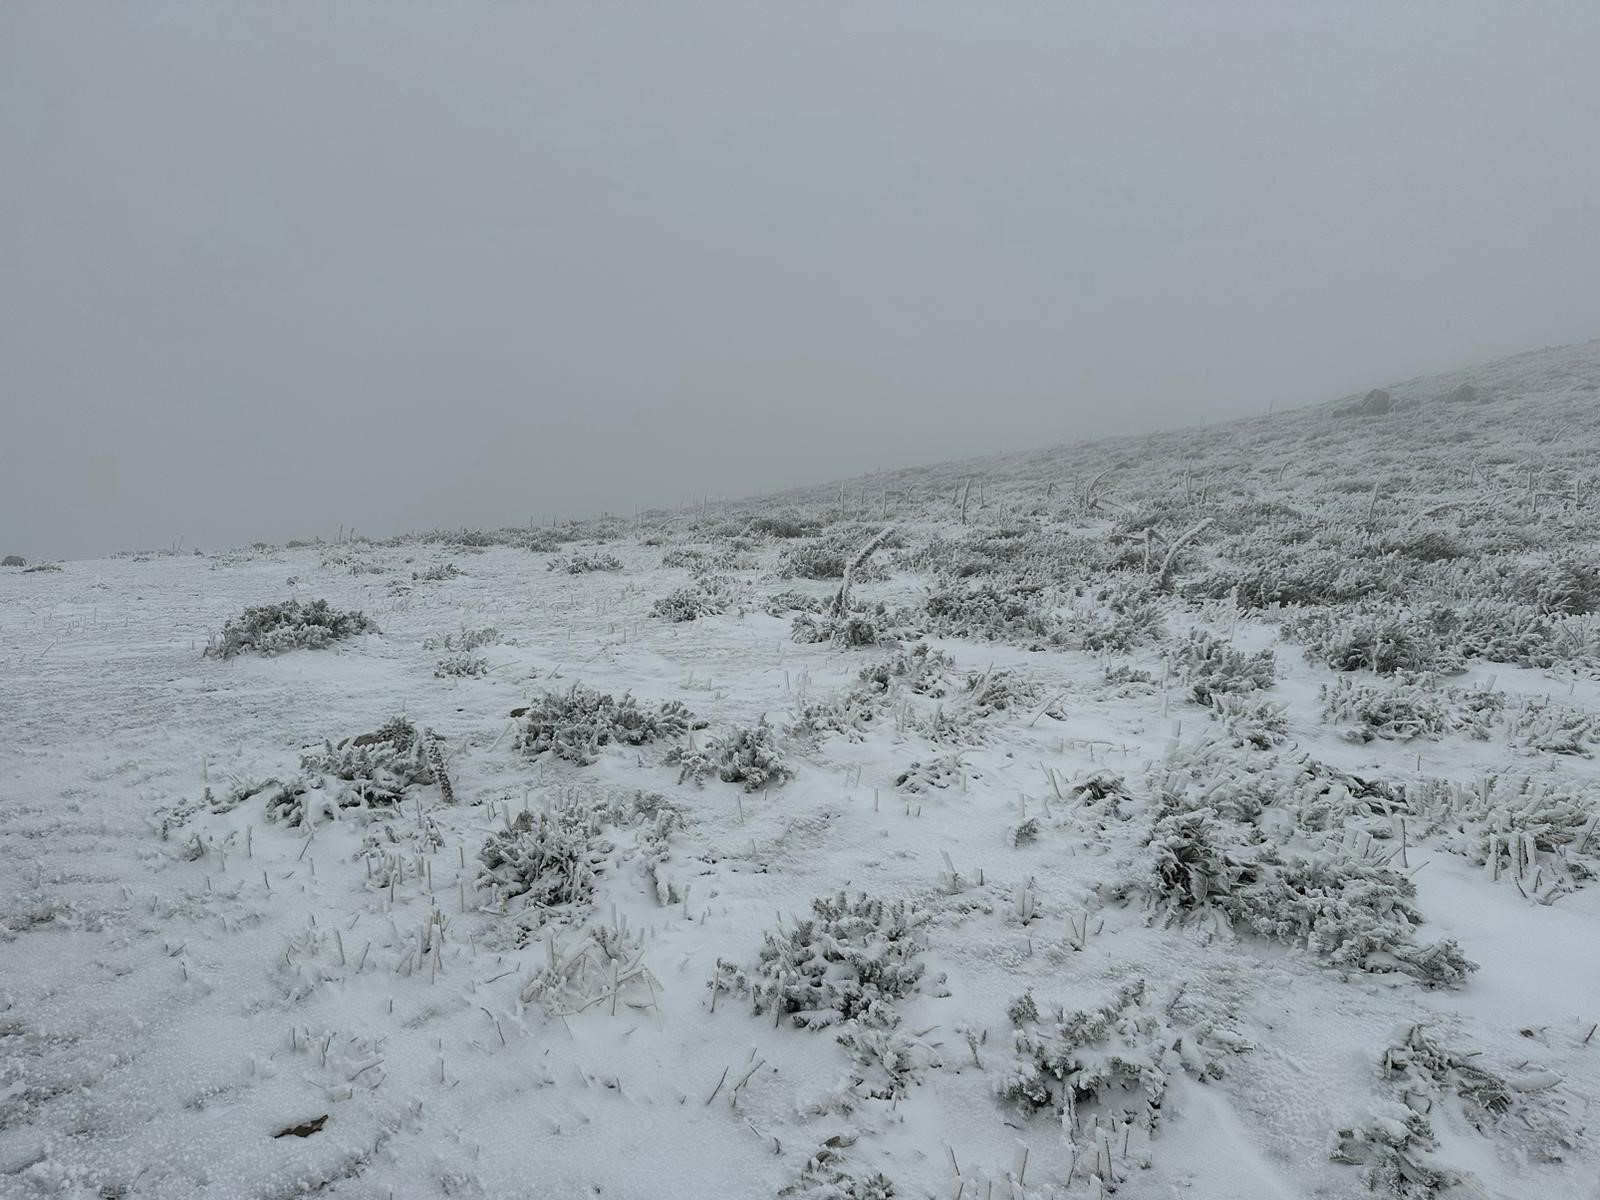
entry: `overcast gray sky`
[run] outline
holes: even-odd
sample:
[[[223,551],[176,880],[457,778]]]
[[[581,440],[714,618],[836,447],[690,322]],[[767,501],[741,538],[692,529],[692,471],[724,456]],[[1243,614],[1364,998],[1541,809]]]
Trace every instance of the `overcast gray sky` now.
[[[1600,3],[1239,4],[830,3],[74,3],[7,0],[0,16],[0,552],[75,557],[185,540],[207,547],[332,532],[512,522],[763,491],[872,469],[1301,404],[1419,373],[1600,333]]]

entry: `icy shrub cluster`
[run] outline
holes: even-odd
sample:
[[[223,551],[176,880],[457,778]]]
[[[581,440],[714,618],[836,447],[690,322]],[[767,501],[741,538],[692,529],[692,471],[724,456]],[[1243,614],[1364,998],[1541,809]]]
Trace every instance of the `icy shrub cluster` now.
[[[467,652],[458,652],[444,657],[437,661],[434,668],[434,675],[441,678],[452,677],[462,678],[469,677],[481,677],[489,671],[488,659],[479,654]]]
[[[291,599],[280,603],[246,608],[242,615],[226,622],[220,632],[211,638],[203,656],[224,659],[249,651],[269,655],[299,648],[322,648],[337,640],[368,632],[378,632],[376,624],[359,611],[342,611],[331,608],[325,599],[305,604]]]
[[[1276,667],[1275,655],[1269,650],[1248,653],[1238,650],[1209,632],[1195,629],[1172,650],[1172,661],[1188,686],[1192,697],[1197,703],[1209,705],[1221,694],[1237,695],[1270,688],[1274,682]]]
[[[603,838],[603,812],[595,806],[569,797],[540,809],[528,809],[517,815],[506,830],[489,835],[480,852],[480,883],[495,895],[497,904],[520,899],[525,907],[542,909],[585,905],[593,896],[597,872],[610,848]]]
[[[721,614],[734,604],[731,581],[726,576],[707,575],[699,577],[691,586],[675,589],[666,596],[658,599],[652,604],[651,615],[673,622],[689,622],[702,617]]]
[[[1457,1116],[1479,1134],[1489,1135],[1506,1129],[1536,1162],[1563,1162],[1581,1143],[1581,1135],[1556,1106],[1544,1100],[1544,1094],[1560,1080],[1554,1073],[1533,1068],[1514,1076],[1498,1074],[1484,1066],[1477,1055],[1451,1051],[1422,1025],[1410,1025],[1398,1031],[1380,1057],[1379,1070],[1387,1096],[1365,1120],[1335,1132],[1330,1153],[1333,1160],[1363,1166],[1363,1181],[1375,1195],[1403,1200],[1425,1200],[1455,1194],[1464,1186],[1477,1191],[1477,1184],[1471,1173],[1440,1164],[1432,1156],[1441,1146],[1432,1118]]]
[[[1600,796],[1592,785],[1489,775],[1470,785],[1432,779],[1408,791],[1408,800],[1428,831],[1442,832],[1442,847],[1492,870],[1497,879],[1504,872],[1533,898],[1545,902],[1594,876],[1593,856],[1600,856]]]
[[[423,641],[422,648],[429,651],[440,650],[455,652],[468,652],[502,641],[500,631],[492,626],[475,630],[464,629],[458,633],[444,635],[443,637],[429,637]]]
[[[881,603],[869,609],[851,608],[839,613],[829,609],[815,616],[806,611],[794,616],[791,627],[791,640],[804,644],[830,643],[842,647],[858,647],[874,645],[893,640],[890,631],[898,631],[903,614],[892,613]]]
[[[1236,746],[1265,750],[1282,744],[1288,735],[1287,705],[1276,704],[1246,695],[1222,693],[1211,697],[1210,714]]]
[[[1106,1004],[1096,1009],[1069,1011],[1059,1007],[1044,1015],[1032,995],[1024,993],[1009,1006],[1015,1057],[995,1086],[998,1096],[1028,1113],[1048,1112],[1059,1120],[1064,1131],[1078,1131],[1090,1115],[1129,1121],[1149,1131],[1157,1126],[1172,1073],[1183,1070],[1204,1082],[1222,1077],[1224,1053],[1245,1048],[1243,1040],[1230,1030],[1204,1018],[1192,1023],[1176,1019],[1181,995],[1163,1006],[1147,1002],[1145,980],[1139,978],[1122,986]]]
[[[643,709],[629,693],[617,698],[576,683],[566,692],[544,692],[523,714],[523,724],[515,743],[525,754],[536,755],[552,750],[556,756],[584,766],[596,762],[602,749],[613,744],[637,746],[653,741],[677,738],[693,726],[693,718],[683,703],[671,700],[653,709]]]
[[[411,579],[417,582],[432,582],[445,581],[459,577],[463,573],[452,563],[447,562],[427,569],[421,572],[412,572]]]
[[[1460,731],[1478,740],[1488,739],[1492,723],[1505,705],[1505,694],[1485,688],[1470,689],[1440,688],[1431,677],[1403,677],[1399,683],[1386,686],[1343,678],[1319,689],[1323,719],[1354,726],[1344,734],[1351,741],[1368,742],[1377,739],[1406,741],[1418,737],[1436,737]]]
[[[272,785],[264,811],[268,820],[281,820],[293,827],[338,815],[343,810],[395,809],[412,787],[437,785],[446,804],[453,800],[436,737],[430,731],[420,731],[406,718],[396,716],[376,731],[343,740],[302,755],[299,776],[289,783]]]
[[[886,694],[894,687],[901,687],[918,694],[939,697],[946,695],[949,689],[949,676],[955,666],[950,656],[924,642],[917,642],[859,670],[858,679],[874,694]]]
[[[1600,714],[1579,708],[1554,704],[1547,699],[1532,699],[1524,702],[1508,719],[1508,736],[1513,743],[1534,751],[1583,757],[1592,757],[1591,746],[1600,741]]]
[[[754,726],[734,726],[710,739],[704,751],[690,745],[670,750],[665,761],[680,768],[680,783],[691,780],[698,785],[709,773],[724,781],[742,783],[746,791],[755,791],[784,782],[792,775],[792,769],[771,727],[764,717]]]
[[[842,893],[813,900],[811,917],[794,920],[789,928],[768,932],[756,966],[748,975],[731,964],[721,964],[712,985],[715,991],[749,993],[755,1012],[788,1016],[797,1027],[818,1029],[854,1020],[871,1028],[892,1029],[901,1019],[894,1002],[915,990],[924,973],[925,927],[931,914],[900,901],[891,903],[859,893],[854,899]]]
[[[846,569],[857,556],[858,548],[842,535],[800,542],[784,549],[779,558],[778,571],[783,578],[801,578],[817,580],[842,580]],[[856,566],[853,577],[856,582],[871,582],[885,578],[884,570],[869,559]]]
[[[829,733],[841,734],[851,741],[861,741],[869,731],[868,727],[880,717],[880,709],[877,697],[866,689],[858,688],[829,698],[805,701],[785,731],[792,738],[812,743]]]
[[[583,551],[553,558],[546,564],[549,571],[563,571],[568,574],[575,575],[596,572],[613,572],[621,570],[623,564],[617,556],[609,552],[598,551],[592,552]]]
[[[795,1181],[782,1187],[777,1194],[778,1200],[895,1200],[898,1194],[892,1181],[878,1171],[861,1177],[850,1171],[840,1149],[856,1141],[857,1134],[837,1135],[832,1136],[808,1158]]]
[[[1205,741],[1175,750],[1151,778],[1157,801],[1142,863],[1142,888],[1165,919],[1182,921],[1201,911],[1221,916],[1235,928],[1302,947],[1335,966],[1377,972],[1404,972],[1431,986],[1456,987],[1475,966],[1448,940],[1426,947],[1415,944],[1414,931],[1421,922],[1413,880],[1379,860],[1351,852],[1342,844],[1304,851],[1290,849],[1268,833],[1284,829],[1283,820],[1263,821],[1269,809],[1279,809],[1296,824],[1329,822],[1341,826],[1358,808],[1346,785],[1328,785],[1302,767],[1299,777],[1260,771]],[[1342,810],[1326,817],[1315,814],[1318,804]]]
[[[1075,604],[1069,620],[1083,650],[1123,653],[1140,645],[1159,639],[1164,631],[1162,612],[1152,584],[1147,580],[1113,582],[1097,588]]]
[[[925,602],[927,632],[940,636],[976,640],[1004,641],[1032,647],[1066,644],[1068,633],[1042,585],[1018,585],[1007,589],[986,580],[974,586],[942,585],[932,589]]]

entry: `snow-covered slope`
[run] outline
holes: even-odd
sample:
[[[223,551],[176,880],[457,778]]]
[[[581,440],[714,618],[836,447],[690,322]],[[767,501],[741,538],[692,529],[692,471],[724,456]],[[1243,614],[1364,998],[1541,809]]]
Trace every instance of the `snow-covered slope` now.
[[[1343,415],[1361,400],[1256,421],[960,463],[633,522],[84,562],[0,577],[0,1195],[98,1197],[1118,1197],[1600,1196],[1592,1111],[1600,1096],[1600,860],[1595,532],[1600,342],[1390,387],[1393,412]],[[202,656],[231,619],[292,597],[365,613],[378,626],[315,648]],[[841,613],[838,570],[888,522],[896,528],[855,573]]]

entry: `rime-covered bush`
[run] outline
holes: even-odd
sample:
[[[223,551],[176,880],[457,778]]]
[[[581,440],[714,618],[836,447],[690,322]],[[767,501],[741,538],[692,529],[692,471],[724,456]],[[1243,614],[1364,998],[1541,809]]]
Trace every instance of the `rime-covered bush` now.
[[[447,581],[458,577],[463,573],[452,563],[446,562],[419,572],[413,571],[411,577],[414,582],[430,582]]]
[[[267,819],[298,825],[348,809],[371,810],[396,808],[411,788],[438,785],[443,799],[450,800],[448,777],[444,774],[442,754],[432,733],[418,731],[408,719],[397,716],[376,731],[335,742],[325,741],[323,748],[302,754],[299,777],[289,783],[274,785],[268,792],[265,811]]]
[[[859,547],[840,536],[806,541],[786,547],[779,556],[778,571],[781,577],[820,580],[836,580],[844,577],[846,567],[855,559]],[[857,582],[868,582],[885,578],[883,568],[869,559],[856,567],[853,578]]]
[[[1422,616],[1409,610],[1383,605],[1368,605],[1347,609],[1314,608],[1292,616],[1282,624],[1282,637],[1304,643],[1307,657],[1338,671],[1372,671],[1382,674],[1460,671],[1463,655],[1441,645],[1437,630]]]
[[[673,622],[687,622],[722,613],[735,605],[732,580],[723,575],[701,575],[690,586],[675,589],[666,596],[655,601],[651,610],[652,615]]]
[[[1209,632],[1196,629],[1174,647],[1171,660],[1183,677],[1193,699],[1200,704],[1212,704],[1218,696],[1225,694],[1238,695],[1272,687],[1276,669],[1275,655],[1269,649],[1251,653],[1238,650]]]
[[[746,791],[757,791],[769,786],[781,784],[792,775],[792,769],[771,727],[764,717],[755,725],[735,727],[711,739],[706,749],[719,777],[724,782],[740,782]]]
[[[1080,645],[1084,650],[1122,653],[1161,637],[1164,631],[1161,606],[1148,580],[1101,586],[1090,593],[1085,600],[1074,605],[1069,621]]]
[[[862,647],[876,645],[880,640],[880,621],[884,615],[880,607],[877,612],[855,609],[840,613],[827,612],[817,615],[803,612],[796,615],[791,624],[791,640],[802,644],[828,643],[843,647]]]
[[[1556,704],[1544,698],[1525,700],[1508,719],[1507,728],[1508,737],[1514,744],[1540,752],[1585,757],[1593,756],[1591,746],[1600,741],[1600,715],[1581,708]]]
[[[839,733],[852,742],[863,740],[881,716],[876,696],[865,689],[855,689],[832,697],[806,701],[801,706],[785,732],[792,738],[813,744],[829,733]]]
[[[1273,703],[1247,695],[1222,693],[1212,697],[1209,710],[1211,717],[1218,722],[1235,745],[1265,750],[1282,744],[1288,737],[1287,705]]]
[[[467,652],[459,652],[443,657],[437,661],[434,668],[434,676],[441,678],[460,678],[481,677],[489,671],[488,659],[479,654]]]
[[[1427,679],[1406,679],[1392,685],[1377,685],[1343,677],[1331,685],[1323,685],[1319,692],[1323,718],[1354,727],[1346,730],[1347,739],[1363,743],[1377,739],[1406,741],[1419,737],[1437,737],[1459,730],[1480,741],[1488,738],[1491,724],[1505,704],[1504,694],[1486,689],[1441,688]]]
[[[1567,888],[1590,878],[1596,873],[1590,861],[1600,854],[1600,794],[1594,787],[1567,781],[1486,775],[1468,785],[1432,779],[1408,789],[1408,804],[1434,830],[1442,831],[1441,846],[1478,864],[1492,867],[1497,877],[1503,871],[1531,886],[1534,898],[1550,897],[1550,888]]]
[[[603,838],[602,814],[596,806],[570,800],[520,812],[506,830],[489,835],[480,852],[480,884],[493,892],[499,901],[520,900],[524,906],[542,909],[585,904],[593,897],[597,872],[609,848]]]
[[[1062,645],[1068,640],[1067,630],[1046,598],[1042,587],[1019,586],[1006,590],[988,581],[975,586],[943,585],[932,590],[925,601],[927,630],[937,636],[1012,642],[1028,646]]]
[[[893,1028],[901,1019],[894,1002],[915,990],[924,973],[923,955],[929,913],[900,901],[889,903],[862,893],[853,898],[843,893],[813,900],[811,915],[767,934],[757,964],[748,976],[731,964],[722,964],[712,986],[717,990],[749,993],[755,1013],[775,1012],[789,1017],[798,1028],[817,1029],[855,1020],[870,1028]]]
[[[748,527],[751,533],[779,539],[793,539],[816,536],[820,531],[820,527],[797,514],[767,514],[752,519]]]
[[[1489,1069],[1478,1054],[1453,1051],[1422,1024],[1404,1026],[1393,1035],[1379,1058],[1379,1075],[1386,1096],[1365,1119],[1335,1132],[1330,1153],[1333,1160],[1362,1166],[1364,1182],[1375,1194],[1409,1200],[1454,1195],[1463,1185],[1478,1190],[1470,1173],[1435,1162],[1431,1153],[1441,1147],[1431,1119],[1441,1113],[1456,1112],[1478,1133],[1488,1135],[1508,1129],[1535,1162],[1563,1162],[1581,1142],[1581,1133],[1558,1107],[1542,1099],[1559,1076],[1533,1067],[1516,1079]]]
[[[501,641],[500,631],[492,626],[475,630],[464,629],[457,633],[425,639],[422,644],[423,650],[442,650],[456,652],[470,652]]]
[[[1088,1124],[1088,1116],[1129,1119],[1149,1131],[1157,1126],[1172,1074],[1184,1070],[1203,1082],[1223,1076],[1223,1054],[1245,1045],[1232,1031],[1203,1019],[1191,1025],[1174,1021],[1175,1005],[1157,1006],[1146,1002],[1146,982],[1140,978],[1123,985],[1103,1007],[1073,1011],[1057,1008],[1045,1015],[1029,993],[1010,1004],[1014,1057],[995,1086],[998,1097],[1030,1114],[1042,1111],[1052,1114],[1070,1135]]]
[[[892,1180],[877,1172],[862,1176],[850,1172],[838,1147],[854,1142],[855,1136],[834,1134],[808,1158],[795,1181],[780,1188],[777,1194],[778,1200],[896,1200],[898,1194]]]
[[[815,614],[820,614],[827,608],[827,600],[793,589],[787,589],[769,595],[763,607],[768,614],[775,617],[780,617],[797,612]]]
[[[204,656],[225,659],[249,651],[269,655],[300,648],[322,648],[337,640],[368,632],[377,632],[376,624],[359,611],[334,610],[325,599],[303,604],[295,598],[275,604],[245,608],[241,616],[228,620],[218,634],[211,638],[204,652]]]
[[[574,575],[596,572],[615,572],[621,570],[623,564],[617,556],[609,552],[599,551],[581,551],[553,558],[546,564],[549,571],[560,571]]]
[[[955,667],[950,656],[924,642],[920,642],[896,651],[885,658],[861,668],[857,676],[870,692],[885,694],[893,687],[902,687],[912,692],[937,698],[945,696],[950,688],[949,674]]]
[[[959,752],[951,752],[928,759],[911,762],[907,767],[896,775],[895,786],[901,790],[913,793],[917,793],[963,786],[969,778],[974,777],[978,774],[962,762]]]
[[[637,746],[653,741],[676,738],[692,727],[693,718],[683,704],[672,700],[652,709],[643,709],[629,693],[618,698],[575,683],[567,692],[545,692],[526,710],[516,744],[525,754],[534,755],[550,751],[559,757],[584,766],[596,762],[602,749],[613,744]]]

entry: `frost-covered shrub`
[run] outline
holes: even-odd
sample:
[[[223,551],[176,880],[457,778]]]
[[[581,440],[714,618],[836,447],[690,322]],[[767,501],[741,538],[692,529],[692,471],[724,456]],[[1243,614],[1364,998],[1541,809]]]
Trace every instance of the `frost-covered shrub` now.
[[[820,526],[797,514],[769,514],[751,519],[748,528],[753,533],[779,539],[793,539],[816,536],[820,531]]]
[[[1437,737],[1460,730],[1479,740],[1488,739],[1490,726],[1505,703],[1504,694],[1486,689],[1440,688],[1426,679],[1407,679],[1388,687],[1344,678],[1331,685],[1323,685],[1319,692],[1324,719],[1355,726],[1345,732],[1347,739],[1363,743],[1377,739],[1405,741],[1418,737]]]
[[[976,777],[978,773],[962,762],[959,752],[950,752],[924,761],[914,761],[896,776],[895,784],[898,789],[914,793],[947,789],[953,786],[964,787],[969,778]]]
[[[1007,590],[987,581],[971,588],[957,585],[940,586],[931,591],[925,602],[928,632],[941,636],[983,640],[1016,642],[1025,645],[1060,645],[1067,641],[1067,632],[1053,606],[1047,603],[1042,587],[1017,586]]]
[[[500,631],[492,626],[475,630],[464,629],[457,633],[424,639],[422,646],[424,650],[442,650],[456,652],[469,652],[501,641]]]
[[[1212,696],[1209,715],[1220,724],[1234,744],[1264,750],[1280,745],[1286,740],[1288,735],[1287,706],[1243,695],[1225,693]]]
[[[417,582],[426,582],[445,581],[459,577],[463,573],[452,563],[447,562],[427,569],[421,572],[412,572],[411,579]]]
[[[1432,779],[1408,789],[1407,800],[1433,830],[1442,831],[1441,843],[1446,850],[1463,855],[1479,865],[1491,867],[1497,878],[1503,871],[1531,886],[1531,896],[1547,901],[1557,892],[1594,876],[1589,859],[1600,854],[1600,796],[1593,787],[1565,781],[1536,780],[1531,777],[1484,776],[1470,785]]]
[[[603,838],[602,812],[595,806],[569,799],[539,810],[529,809],[519,814],[505,831],[490,834],[480,852],[480,884],[490,889],[500,902],[519,898],[528,907],[544,909],[567,905],[584,905],[592,898],[598,870],[609,849]]]
[[[1413,903],[1417,889],[1409,877],[1378,861],[1333,848],[1313,855],[1289,850],[1269,839],[1261,821],[1267,809],[1324,803],[1342,808],[1332,822],[1339,829],[1358,809],[1343,783],[1331,787],[1306,766],[1274,772],[1242,769],[1233,752],[1211,740],[1175,750],[1151,778],[1158,799],[1144,853],[1137,861],[1135,887],[1146,892],[1155,910],[1167,920],[1183,920],[1199,911],[1221,916],[1236,929],[1303,947],[1335,966],[1378,972],[1407,972],[1430,986],[1456,986],[1474,967],[1450,940],[1422,948],[1412,939],[1423,918]]]
[[[1209,632],[1196,629],[1174,647],[1171,659],[1188,684],[1192,698],[1200,704],[1211,704],[1218,695],[1239,694],[1270,688],[1274,682],[1276,667],[1275,655],[1268,649],[1250,654],[1236,649]]]
[[[815,616],[804,612],[796,615],[791,624],[791,639],[802,644],[830,643],[842,647],[859,647],[875,645],[880,642],[880,621],[884,615],[881,606],[876,612],[863,610],[850,610],[840,614],[826,613]]]
[[[693,725],[693,718],[682,703],[671,700],[654,709],[643,709],[629,693],[618,698],[575,683],[567,692],[544,692],[527,710],[515,744],[529,756],[552,751],[558,756],[583,766],[596,762],[602,749],[612,744],[638,746],[653,741],[679,737]]]
[[[1283,622],[1282,636],[1305,644],[1307,657],[1338,671],[1374,671],[1379,674],[1460,671],[1462,655],[1442,647],[1436,632],[1419,614],[1389,606],[1366,606],[1354,609],[1310,609]]]
[[[1592,756],[1591,746],[1600,740],[1600,715],[1580,708],[1555,704],[1547,699],[1526,699],[1508,719],[1508,737],[1515,744],[1540,752],[1585,757]]]
[[[922,641],[911,646],[898,650],[884,659],[861,668],[857,676],[869,691],[880,694],[887,693],[893,685],[919,694],[942,698],[949,691],[949,674],[954,668],[954,662],[949,655]]]
[[[611,572],[620,571],[623,565],[620,559],[612,553],[603,551],[589,552],[584,551],[553,558],[546,564],[549,571],[563,571],[568,574],[575,575],[594,572]]]
[[[726,782],[741,782],[746,791],[756,791],[768,786],[782,783],[792,775],[792,768],[764,716],[756,725],[735,727],[711,739],[708,745],[708,753],[720,779]]]
[[[1202,1082],[1222,1077],[1224,1053],[1245,1046],[1237,1035],[1205,1018],[1193,1024],[1174,1023],[1175,1004],[1159,1007],[1146,1002],[1146,982],[1140,978],[1123,985],[1112,999],[1098,1009],[1067,1011],[1059,1007],[1046,1017],[1032,996],[1025,994],[1010,1005],[1015,1056],[995,1087],[1000,1098],[1030,1114],[1049,1111],[1069,1134],[1089,1124],[1085,1117],[1124,1118],[1150,1131],[1158,1124],[1170,1078],[1175,1071],[1187,1071]]]
[[[777,1194],[778,1200],[896,1200],[898,1194],[892,1181],[878,1171],[861,1177],[849,1171],[839,1148],[855,1142],[855,1135],[836,1135],[831,1137],[810,1156],[795,1181],[782,1187]]]
[[[436,739],[429,731],[419,731],[407,718],[396,716],[377,731],[346,739],[336,744],[328,740],[322,749],[302,754],[300,776],[287,784],[275,784],[268,793],[265,811],[267,819],[298,825],[348,809],[395,809],[412,787],[438,785],[446,803],[453,799]]]
[[[732,581],[728,577],[720,575],[701,575],[691,586],[675,589],[666,596],[656,600],[652,606],[651,615],[675,622],[686,622],[725,612],[735,604]]]
[[[1423,918],[1413,903],[1416,888],[1407,875],[1356,859],[1282,855],[1269,849],[1255,858],[1249,879],[1218,904],[1234,923],[1266,937],[1301,945],[1335,965],[1378,972],[1397,971],[1412,975],[1431,987],[1456,987],[1476,968],[1450,939],[1421,948],[1412,941],[1413,931]]]
[[[722,964],[711,986],[719,991],[748,991],[756,1014],[772,1011],[789,1017],[798,1028],[818,1029],[853,1020],[872,1028],[894,1028],[900,1019],[894,1002],[915,990],[925,971],[922,959],[930,914],[901,901],[889,903],[862,893],[852,899],[843,893],[813,900],[811,917],[794,920],[789,928],[768,932],[757,965],[748,977],[731,964]]]
[[[362,633],[378,631],[376,624],[359,611],[342,611],[331,608],[325,599],[305,604],[291,599],[280,603],[246,608],[240,616],[225,623],[220,633],[211,638],[204,652],[204,656],[225,659],[247,651],[268,655],[299,648],[322,648],[334,641]]]
[[[793,589],[788,589],[770,595],[763,607],[770,616],[779,617],[796,612],[816,614],[822,613],[828,605],[824,599]]]
[[[843,579],[846,569],[857,556],[858,547],[841,537],[802,542],[785,548],[779,558],[778,571],[781,577],[820,580]],[[853,578],[857,582],[869,582],[886,578],[882,567],[869,559],[856,566]]]
[[[829,733],[839,733],[851,741],[860,741],[868,734],[869,728],[880,716],[879,706],[873,694],[864,689],[856,689],[837,696],[804,702],[787,729],[789,737],[812,743]]]
[[[1375,1194],[1409,1200],[1454,1195],[1463,1184],[1478,1191],[1471,1174],[1439,1164],[1430,1155],[1441,1145],[1430,1118],[1441,1113],[1458,1113],[1478,1134],[1491,1135],[1507,1129],[1535,1161],[1563,1162],[1581,1142],[1580,1133],[1557,1107],[1541,1099],[1559,1076],[1533,1067],[1514,1079],[1487,1068],[1479,1055],[1459,1053],[1448,1048],[1424,1026],[1416,1023],[1398,1030],[1380,1055],[1379,1074],[1388,1099],[1379,1102],[1366,1119],[1336,1131],[1330,1152],[1334,1160],[1364,1166],[1363,1180]]]
[[[963,700],[966,710],[976,716],[988,716],[996,713],[1031,707],[1039,702],[1043,690],[1011,669],[1000,668],[981,672],[968,672],[963,684]],[[1052,719],[1061,719],[1061,712],[1048,712]]]
[[[481,654],[462,652],[445,656],[436,662],[433,675],[440,678],[454,677],[458,678],[481,677],[489,671],[488,660]]]
[[[1137,582],[1103,586],[1089,595],[1087,608],[1076,604],[1070,620],[1083,650],[1123,653],[1139,645],[1158,639],[1164,632],[1161,608],[1156,593],[1147,580]]]

